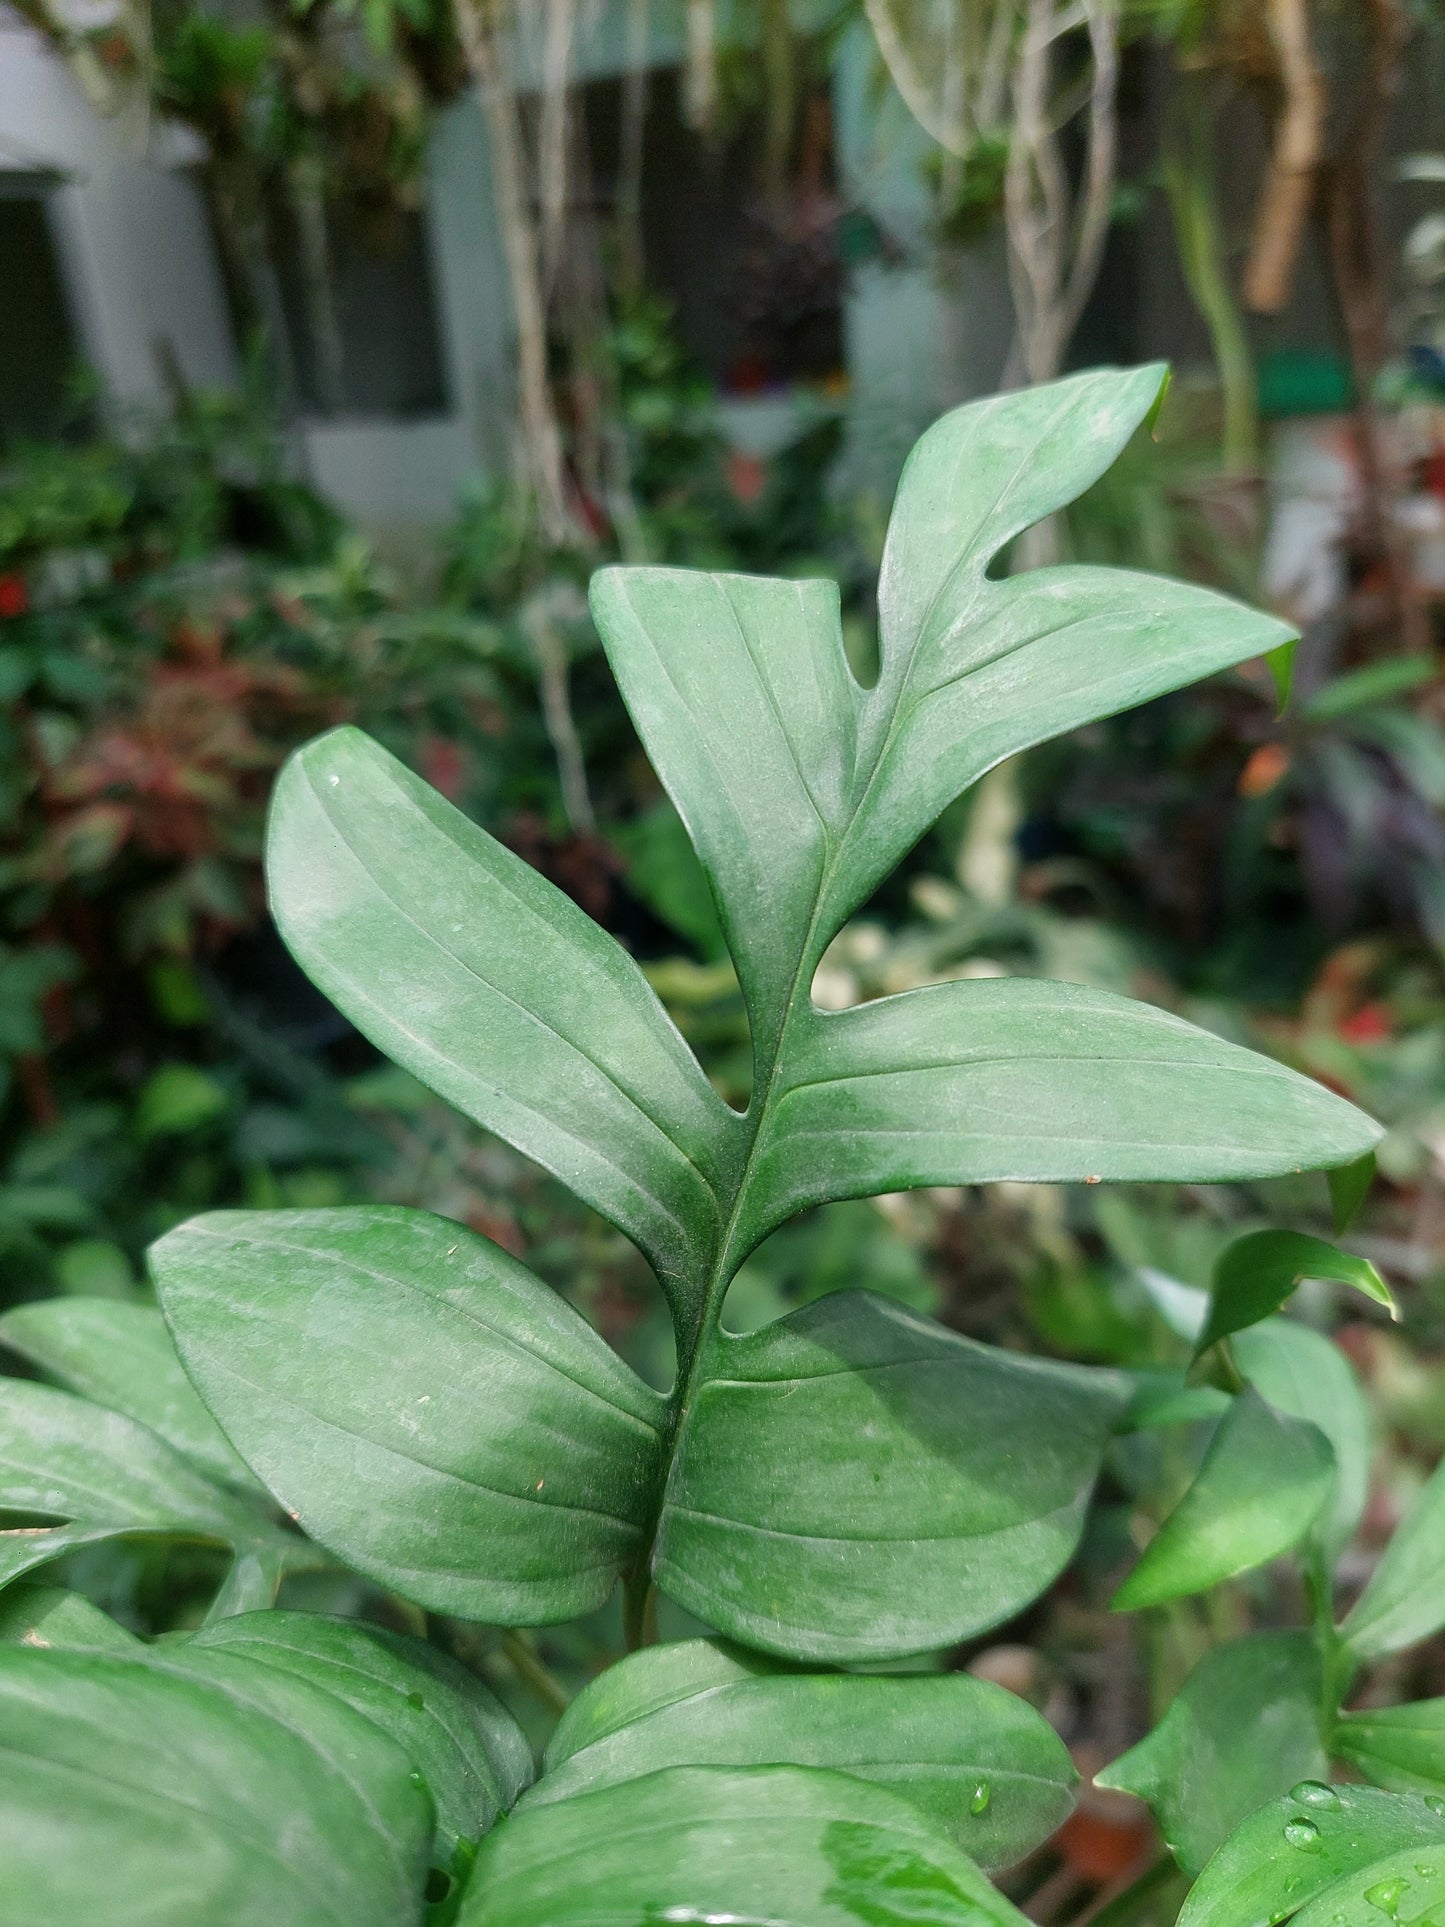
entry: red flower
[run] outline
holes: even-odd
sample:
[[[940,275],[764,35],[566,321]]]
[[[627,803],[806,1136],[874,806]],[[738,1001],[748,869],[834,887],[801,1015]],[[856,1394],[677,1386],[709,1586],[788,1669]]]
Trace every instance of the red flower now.
[[[15,573],[0,574],[0,619],[14,618],[24,615],[30,606],[25,578]]]

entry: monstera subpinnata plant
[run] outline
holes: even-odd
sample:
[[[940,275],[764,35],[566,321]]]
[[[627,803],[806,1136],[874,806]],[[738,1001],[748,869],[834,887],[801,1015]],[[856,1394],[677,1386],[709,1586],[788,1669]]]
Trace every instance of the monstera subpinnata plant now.
[[[866,1281],[746,1335],[721,1323],[729,1280],[768,1233],[811,1205],[932,1184],[1236,1179],[1357,1165],[1379,1135],[1370,1120],[1319,1085],[1149,1006],[1071,984],[1003,979],[945,983],[836,1013],[809,994],[824,947],[951,801],[1000,760],[1055,734],[1286,644],[1283,626],[1206,591],[1123,571],[1069,567],[1001,575],[1008,545],[1097,479],[1156,405],[1163,371],[1098,372],[957,410],[926,434],[905,468],[881,569],[879,671],[865,687],[845,657],[834,585],[644,568],[605,569],[593,582],[593,612],[636,726],[705,866],[749,1011],[754,1079],[745,1113],[718,1097],[632,959],[565,897],[361,734],[342,729],[304,748],[277,783],[267,853],[273,912],[294,956],[365,1036],[462,1111],[545,1167],[643,1250],[671,1307],[679,1363],[671,1393],[655,1392],[521,1262],[457,1224],[411,1209],[219,1213],[180,1226],[154,1249],[154,1278],[181,1363],[163,1411],[96,1372],[68,1307],[30,1308],[8,1336],[69,1390],[18,1386],[5,1451],[28,1455],[5,1502],[46,1525],[0,1541],[9,1576],[104,1534],[185,1533],[236,1547],[234,1579],[200,1636],[143,1647],[46,1592],[18,1594],[19,1641],[0,1651],[0,1748],[25,1762],[19,1791],[0,1794],[0,1922],[404,1923],[432,1907],[473,1927],[631,1927],[664,1922],[965,1927],[1022,1920],[986,1877],[1044,1839],[1070,1807],[1072,1767],[1053,1733],[1025,1703],[966,1675],[885,1676],[877,1667],[965,1640],[1018,1614],[1068,1563],[1115,1431],[1223,1401],[1215,1452],[1232,1466],[1287,1440],[1277,1514],[1206,1461],[1199,1481],[1235,1523],[1174,1530],[1211,1550],[1210,1578],[1282,1551],[1309,1531],[1335,1477],[1326,1438],[1255,1392],[1156,1384],[986,1348],[867,1292]],[[265,1606],[286,1564],[326,1555],[433,1614],[515,1628],[584,1615],[622,1586],[631,1656],[573,1703],[536,1779],[516,1730],[484,1690],[425,1645]],[[647,1644],[654,1587],[716,1630],[717,1640]],[[1135,1577],[1141,1601],[1176,1590],[1165,1530]]]

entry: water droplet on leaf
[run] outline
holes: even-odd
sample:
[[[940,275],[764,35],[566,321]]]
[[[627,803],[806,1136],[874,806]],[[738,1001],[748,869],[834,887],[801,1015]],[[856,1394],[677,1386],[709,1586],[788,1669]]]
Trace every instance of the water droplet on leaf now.
[[[969,1800],[969,1812],[975,1816],[982,1815],[988,1808],[991,1802],[991,1787],[988,1781],[982,1780],[975,1785]]]
[[[1364,1899],[1372,1906],[1393,1919],[1398,1917],[1401,1900],[1408,1887],[1408,1882],[1401,1877],[1393,1877],[1377,1883],[1364,1891]]]
[[[1319,1827],[1311,1820],[1301,1818],[1289,1821],[1284,1828],[1284,1840],[1292,1847],[1301,1851],[1317,1851],[1321,1848]]]
[[[1290,1797],[1297,1803],[1319,1809],[1332,1809],[1340,1806],[1340,1796],[1333,1787],[1317,1781],[1306,1780],[1297,1784],[1291,1791]]]

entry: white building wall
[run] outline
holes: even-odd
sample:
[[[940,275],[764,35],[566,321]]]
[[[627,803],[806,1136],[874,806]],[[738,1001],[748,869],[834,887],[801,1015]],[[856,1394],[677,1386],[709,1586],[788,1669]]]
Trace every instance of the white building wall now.
[[[104,397],[120,414],[167,405],[163,358],[169,353],[187,384],[214,387],[235,383],[236,355],[220,274],[200,192],[184,168],[199,155],[171,130],[145,131],[131,118],[99,116],[63,62],[33,28],[7,9],[0,8],[0,168],[53,175],[57,182],[49,204],[57,251],[82,352],[99,377]]]

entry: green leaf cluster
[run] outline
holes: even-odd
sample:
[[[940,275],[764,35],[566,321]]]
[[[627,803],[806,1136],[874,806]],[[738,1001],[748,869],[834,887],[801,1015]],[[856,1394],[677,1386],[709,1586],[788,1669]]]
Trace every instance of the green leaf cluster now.
[[[394,1640],[289,1613],[237,1619],[238,1591],[186,1647],[0,1653],[0,1745],[35,1763],[7,1826],[20,1870],[10,1918],[88,1921],[114,1836],[117,1892],[172,1920],[420,1920],[428,1864],[455,1884],[437,1901],[473,1927],[634,1927],[645,1919],[765,1918],[782,1926],[1018,1923],[984,1874],[1040,1842],[1067,1808],[1072,1769],[1033,1711],[967,1677],[847,1674],[946,1647],[1011,1619],[1071,1560],[1104,1457],[1135,1400],[1130,1378],[984,1347],[863,1288],[840,1290],[746,1336],[721,1323],[729,1282],[768,1234],[810,1206],[918,1186],[995,1182],[1222,1181],[1357,1164],[1379,1130],[1322,1086],[1140,1002],[1049,980],[961,980],[826,1012],[810,991],[830,939],[962,790],[1031,744],[1281,646],[1284,626],[1210,592],[1120,570],[1068,566],[1001,576],[1009,544],[1096,480],[1156,405],[1162,369],[1095,372],[956,410],[923,437],[905,469],[881,567],[879,673],[866,687],[848,666],[834,584],[635,567],[601,572],[591,602],[623,698],[701,863],[748,1010],[753,1078],[745,1112],[716,1093],[633,959],[560,892],[355,729],[332,732],[296,754],[277,783],[266,855],[273,914],[296,959],[360,1031],[402,1067],[562,1181],[646,1254],[672,1311],[679,1370],[667,1394],[651,1389],[524,1263],[448,1219],[397,1208],[211,1214],[175,1228],[153,1251],[154,1279],[183,1370],[105,1376],[94,1335],[32,1313],[10,1342],[89,1397],[12,1381],[13,1434],[30,1454],[4,1504],[61,1521],[41,1559],[91,1533],[196,1532],[273,1574],[298,1540],[245,1490],[251,1475],[324,1553],[426,1611],[511,1627],[585,1614],[622,1584],[634,1642],[656,1587],[723,1637],[635,1654],[570,1709],[534,1787],[505,1720],[462,1676]],[[1347,1490],[1335,1433],[1260,1382],[1230,1401],[1197,1484],[1130,1581],[1140,1601],[1178,1596],[1297,1544]],[[82,1784],[92,1750],[113,1792]],[[1366,1625],[1405,1610],[1366,1596]]]

